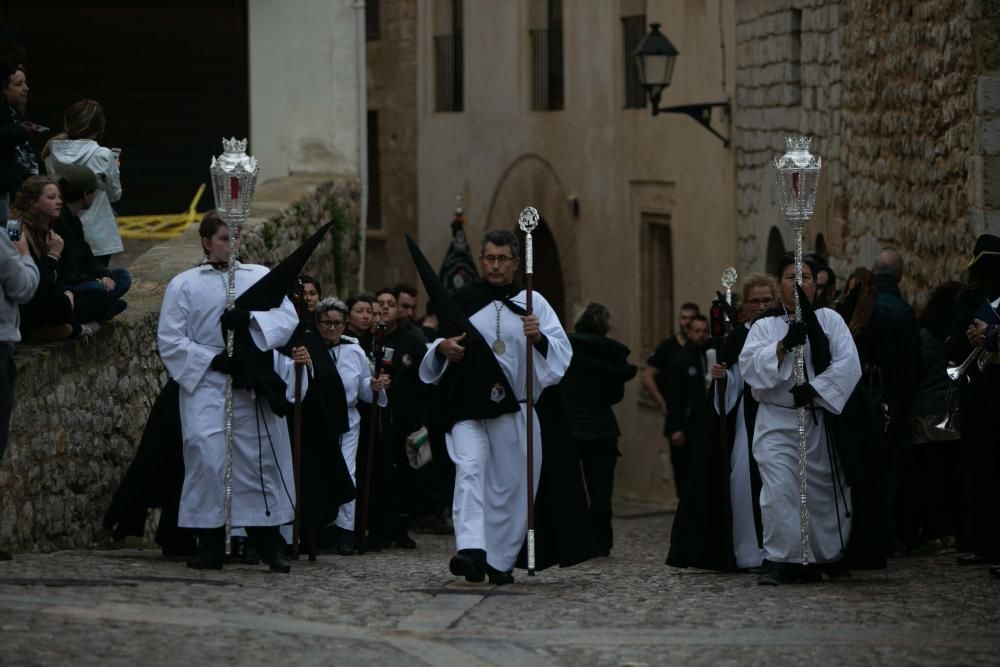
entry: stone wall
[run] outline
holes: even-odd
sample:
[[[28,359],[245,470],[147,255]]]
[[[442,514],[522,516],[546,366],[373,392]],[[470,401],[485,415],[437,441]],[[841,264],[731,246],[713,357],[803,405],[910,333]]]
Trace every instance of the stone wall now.
[[[738,60],[734,147],[737,156],[740,263],[744,270],[765,268],[772,226],[779,229],[785,248],[792,249],[791,236],[775,206],[769,160],[782,152],[782,137],[790,132],[814,136],[813,152],[823,156],[824,167],[815,216],[806,229],[806,250],[815,248],[821,234],[833,267],[843,274],[857,266],[870,266],[880,247],[897,247],[908,262],[903,293],[919,303],[938,282],[959,277],[976,234],[1000,227],[998,188],[990,186],[1000,180],[1000,138],[997,116],[1000,106],[990,91],[1000,89],[996,83],[997,3],[986,0],[928,0],[921,2],[858,0],[755,0],[736,4]]]
[[[849,175],[846,189],[848,210],[846,257],[871,255],[864,250],[880,245],[897,247],[908,261],[903,287],[908,296],[919,301],[940,281],[958,277],[972,248],[973,234],[969,226],[969,163],[975,127],[974,106],[976,67],[972,31],[965,0],[932,0],[916,3],[895,1],[843,0],[841,34],[844,76],[843,145]]]
[[[167,378],[156,350],[156,325],[163,291],[169,279],[202,259],[196,226],[176,238],[154,247],[132,264],[134,284],[127,297],[129,308],[90,340],[20,346],[17,359],[18,382],[8,450],[0,469],[0,546],[15,551],[90,547],[110,539],[101,526],[102,517],[139,441],[150,406]],[[300,239],[328,220],[332,212],[341,219],[338,244],[328,238],[306,268],[331,287],[338,281],[346,291],[357,287],[357,185],[318,176],[285,178],[260,185],[252,215],[244,230],[243,256],[248,260],[271,265],[296,247]],[[342,257],[343,269],[336,268],[336,257]]]
[[[766,269],[769,236],[773,227],[781,234],[782,247],[792,250],[792,231],[784,224],[773,194],[773,158],[784,152],[784,137],[791,133],[813,136],[812,151],[822,156],[824,168],[815,216],[806,231],[807,248],[813,245],[818,234],[822,234],[826,243],[839,251],[836,221],[842,220],[843,200],[840,123],[842,92],[841,50],[838,35],[841,2],[834,0],[754,0],[736,3],[737,66],[733,148],[737,159],[737,189],[736,198],[741,272]]]

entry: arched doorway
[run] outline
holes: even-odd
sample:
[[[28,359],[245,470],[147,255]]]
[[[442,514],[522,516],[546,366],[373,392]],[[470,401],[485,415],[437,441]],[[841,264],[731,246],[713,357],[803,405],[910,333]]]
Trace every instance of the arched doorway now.
[[[524,236],[517,227],[517,219],[524,207],[533,205],[540,213],[540,224],[533,233],[534,265],[533,285],[550,303],[565,325],[569,325],[565,318],[572,315],[573,308],[579,304],[581,288],[577,262],[573,218],[567,204],[569,194],[551,164],[539,155],[529,154],[517,158],[504,172],[494,192],[487,215],[486,229],[506,229],[516,231],[523,244]],[[518,279],[523,280],[523,267]]]
[[[776,226],[772,226],[769,233],[767,245],[766,258],[766,270],[768,274],[772,275],[776,274],[782,258],[786,253],[784,242],[780,232]]]

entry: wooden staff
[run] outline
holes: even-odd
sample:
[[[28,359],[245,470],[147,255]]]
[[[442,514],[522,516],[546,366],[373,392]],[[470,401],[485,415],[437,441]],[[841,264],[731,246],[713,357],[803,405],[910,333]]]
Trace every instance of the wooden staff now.
[[[529,576],[535,576],[534,494],[533,435],[534,416],[533,399],[533,347],[530,339],[526,346],[526,412],[527,428],[526,441],[527,447],[526,456],[527,478],[527,567]],[[525,233],[525,248],[526,316],[532,315],[533,241],[532,232],[537,226],[539,219],[538,211],[532,207],[526,207],[519,216],[519,226]]]
[[[361,505],[360,530],[358,540],[358,553],[364,553],[364,547],[367,531],[370,503],[371,483],[375,458],[375,451],[380,421],[379,416],[378,394],[374,391],[370,415],[367,460],[365,476],[363,501]],[[373,378],[379,378],[383,370],[382,362],[384,351],[382,342],[386,326],[384,322],[378,322],[373,337],[373,345],[372,349],[375,367]]]

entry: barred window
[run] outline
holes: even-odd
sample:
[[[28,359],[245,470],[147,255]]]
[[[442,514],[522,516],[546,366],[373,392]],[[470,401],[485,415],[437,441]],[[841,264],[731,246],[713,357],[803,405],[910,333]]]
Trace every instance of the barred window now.
[[[624,61],[624,108],[642,108],[646,107],[645,93],[640,83],[633,53],[638,47],[646,32],[646,16],[642,14],[622,17]]]
[[[673,275],[671,229],[669,215],[642,214],[641,229],[640,273],[641,307],[640,336],[641,353],[643,357],[649,356],[655,350],[658,343],[670,335],[673,327]]]
[[[437,0],[434,6],[435,16],[434,54],[435,72],[435,112],[459,112],[463,110],[464,82],[462,15],[462,0]]]
[[[366,41],[375,41],[380,39],[380,0],[365,0],[365,15]]]
[[[532,85],[531,110],[564,110],[564,80],[562,0],[535,0],[535,6],[543,16],[529,32],[531,49]]]

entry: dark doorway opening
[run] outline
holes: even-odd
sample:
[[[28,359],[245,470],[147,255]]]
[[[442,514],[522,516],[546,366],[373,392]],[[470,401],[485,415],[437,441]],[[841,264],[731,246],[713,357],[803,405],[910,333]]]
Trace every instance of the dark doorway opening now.
[[[114,207],[122,215],[184,211],[199,185],[208,182],[210,158],[222,152],[222,137],[247,137],[249,129],[249,90],[246,0],[204,0],[181,3],[152,0],[142,3],[86,3],[64,0],[37,3],[0,0],[0,31],[5,39],[13,35],[27,50],[25,63],[30,91],[26,119],[51,128],[53,134],[62,130],[64,108],[83,98],[96,99],[104,108],[108,126],[101,145],[122,148],[121,165],[123,197]],[[203,210],[213,205],[210,187],[198,207]]]

